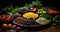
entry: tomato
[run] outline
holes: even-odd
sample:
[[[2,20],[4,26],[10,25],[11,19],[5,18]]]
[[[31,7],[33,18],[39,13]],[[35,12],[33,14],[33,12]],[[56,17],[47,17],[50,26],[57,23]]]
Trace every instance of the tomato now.
[[[19,31],[19,30],[22,28],[18,27],[15,29]]]
[[[2,20],[4,20],[4,21],[10,21],[12,19],[12,16],[11,15],[3,15],[1,18],[2,18]],[[1,20],[1,19],[0,19]]]
[[[2,27],[7,28],[7,24],[3,24]]]
[[[51,14],[58,14],[60,13],[56,10],[54,10],[50,9],[48,13]]]
[[[39,9],[36,8],[30,8],[30,11],[36,12],[35,11]]]
[[[34,8],[33,11],[36,11],[37,9],[38,8]]]
[[[12,28],[12,25],[10,24],[8,24],[8,28]]]
[[[6,16],[3,16],[2,19],[5,20],[6,20]]]
[[[49,14],[53,14],[53,10],[49,10],[48,14],[49,12]]]
[[[30,8],[32,10],[35,8]]]
[[[54,10],[54,14],[58,14],[60,13],[56,10]]]
[[[8,21],[12,19],[12,16],[8,16],[6,20]]]
[[[0,18],[0,22],[2,19],[3,18]]]
[[[30,11],[33,11],[34,8],[30,8]]]

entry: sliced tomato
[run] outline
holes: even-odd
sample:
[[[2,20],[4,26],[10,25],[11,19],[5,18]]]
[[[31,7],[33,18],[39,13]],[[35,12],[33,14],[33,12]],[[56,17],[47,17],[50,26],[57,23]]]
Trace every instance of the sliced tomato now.
[[[6,16],[3,16],[2,19],[5,20],[6,20]]]
[[[30,8],[30,11],[36,12],[35,11],[39,9],[36,8]]]
[[[37,9],[38,8],[34,8],[33,11],[36,11]]]
[[[51,14],[58,14],[60,13],[56,10],[54,10],[50,9],[48,13]]]
[[[12,16],[8,16],[6,20],[8,21],[12,19]]]

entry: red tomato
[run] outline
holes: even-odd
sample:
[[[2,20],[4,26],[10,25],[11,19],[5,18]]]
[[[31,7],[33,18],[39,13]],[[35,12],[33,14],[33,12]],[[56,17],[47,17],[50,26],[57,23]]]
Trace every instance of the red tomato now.
[[[53,11],[51,10],[50,9],[48,13],[50,14],[53,14]]]
[[[34,8],[30,8],[30,11],[33,11]]]
[[[3,24],[2,27],[7,28],[7,24]]]
[[[0,22],[2,19],[3,18],[0,18]]]
[[[38,9],[36,8],[30,8],[31,9],[29,10],[34,12]]]
[[[32,10],[35,8],[30,8]]]
[[[8,28],[12,28],[12,25],[10,24],[8,24]]]
[[[19,31],[19,30],[22,28],[18,27],[15,29]]]
[[[56,10],[54,10],[54,14],[58,14],[60,13]]]
[[[54,15],[56,12],[57,11],[54,11]]]
[[[6,20],[6,16],[3,16],[2,19],[5,20]]]
[[[34,8],[33,11],[36,11],[37,9],[38,8]]]
[[[50,9],[48,13],[51,14],[58,14],[60,13],[56,10],[54,10]]]
[[[6,20],[8,21],[12,19],[12,16],[8,16]]]

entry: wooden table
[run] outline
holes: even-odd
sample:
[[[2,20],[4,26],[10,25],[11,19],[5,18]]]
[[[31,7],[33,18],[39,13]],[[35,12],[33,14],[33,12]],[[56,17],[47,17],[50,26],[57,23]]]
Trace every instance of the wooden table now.
[[[39,31],[37,32],[60,32],[60,28],[55,28],[54,26],[50,26],[52,27]]]
[[[43,30],[37,31],[29,31],[32,32],[60,32],[60,28],[56,28],[53,26],[52,26],[48,28]],[[1,32],[1,28],[0,27],[0,32]]]
[[[50,27],[43,30],[35,31],[29,31],[32,32],[60,32],[60,28],[55,28],[54,26],[50,26]],[[0,27],[0,32],[1,32],[2,29]],[[11,23],[13,24],[12,21]]]
[[[37,31],[29,31],[32,32],[60,32],[60,28],[56,28],[53,26],[52,26],[48,28],[43,30]]]

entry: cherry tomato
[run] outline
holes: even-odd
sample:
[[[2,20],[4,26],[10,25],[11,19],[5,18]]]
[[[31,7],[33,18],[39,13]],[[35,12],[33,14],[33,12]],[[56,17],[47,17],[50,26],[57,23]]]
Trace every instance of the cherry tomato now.
[[[19,31],[19,30],[22,28],[18,27],[15,29]]]
[[[7,24],[3,24],[2,27],[7,28]]]
[[[10,24],[8,24],[8,28],[12,28],[12,25]]]

